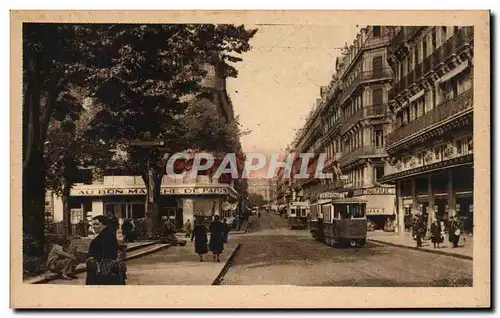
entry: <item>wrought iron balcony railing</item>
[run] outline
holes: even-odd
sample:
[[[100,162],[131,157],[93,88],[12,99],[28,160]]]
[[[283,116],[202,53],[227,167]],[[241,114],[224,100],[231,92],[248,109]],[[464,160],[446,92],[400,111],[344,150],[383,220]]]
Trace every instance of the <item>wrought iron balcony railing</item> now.
[[[350,129],[355,124],[363,119],[368,118],[381,116],[385,116],[388,111],[387,105],[376,105],[374,106],[370,106],[364,107],[360,109],[353,115],[346,119],[342,126],[341,131],[342,135]]]
[[[340,158],[339,162],[340,166],[343,166],[357,158],[361,157],[377,155],[387,155],[383,146],[367,145],[369,146],[362,146],[355,149],[351,151],[346,153],[345,155]]]
[[[341,95],[340,101],[342,105],[348,97],[353,93],[360,83],[368,81],[381,79],[388,78],[392,78],[392,73],[391,69],[387,68],[379,69],[370,71],[360,72],[353,80],[350,84],[344,91]]]
[[[400,31],[395,35],[391,42],[391,48],[392,52],[395,52],[402,44],[410,39],[422,26],[404,26],[406,27],[402,27]]]
[[[403,139],[419,132],[426,128],[433,126],[469,108],[473,108],[473,88],[472,88],[450,100],[446,101],[408,124],[397,129],[387,136],[386,140],[388,146],[389,146]]]

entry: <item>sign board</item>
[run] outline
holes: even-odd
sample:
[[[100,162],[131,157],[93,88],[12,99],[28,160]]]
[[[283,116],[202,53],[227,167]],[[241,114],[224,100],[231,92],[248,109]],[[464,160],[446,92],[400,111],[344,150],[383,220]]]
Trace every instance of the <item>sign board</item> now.
[[[341,175],[339,179],[341,180],[345,180],[343,181],[348,180],[348,176],[346,175]]]
[[[73,196],[98,196],[121,195],[146,195],[147,193],[146,188],[116,188],[82,189],[78,189],[72,188],[70,195]],[[160,189],[160,194],[165,195],[212,195],[214,194],[218,195],[229,194],[229,188],[215,187],[168,187],[170,188],[165,187]]]
[[[323,199],[340,198],[344,198],[347,196],[347,192],[340,192],[342,193],[334,192],[323,192],[325,193],[320,193],[318,196],[319,199]]]
[[[370,209],[366,209],[366,214],[369,215],[384,215],[388,214],[386,213],[384,208],[368,208]]]
[[[375,187],[376,188],[361,189],[355,190],[353,194],[354,196],[371,195],[394,195],[395,193],[395,188]]]

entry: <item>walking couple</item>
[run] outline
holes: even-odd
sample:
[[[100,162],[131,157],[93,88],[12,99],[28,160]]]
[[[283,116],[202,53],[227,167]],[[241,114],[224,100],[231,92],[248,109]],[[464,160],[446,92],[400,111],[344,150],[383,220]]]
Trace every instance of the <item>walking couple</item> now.
[[[220,221],[220,217],[218,215],[214,215],[214,221],[210,225],[208,231],[210,234],[210,240],[207,247],[207,230],[201,219],[197,219],[193,231],[191,235],[191,242],[195,241],[195,252],[200,256],[200,262],[203,262],[203,255],[208,253],[209,248],[213,255],[214,261],[220,262],[220,255],[223,251],[224,247],[224,243],[228,241],[227,240],[226,226]]]

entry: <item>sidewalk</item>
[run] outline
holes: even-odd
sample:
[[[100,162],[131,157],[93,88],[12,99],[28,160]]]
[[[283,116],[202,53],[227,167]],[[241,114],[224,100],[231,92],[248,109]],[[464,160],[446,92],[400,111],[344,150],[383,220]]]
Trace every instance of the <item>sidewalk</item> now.
[[[154,241],[145,241],[143,242],[139,242],[127,243],[127,246],[125,259],[129,260],[143,256],[152,253],[156,252],[160,250],[169,246],[169,244],[164,244],[158,243]],[[37,284],[46,283],[58,279],[59,275],[46,271],[45,273],[26,279],[22,282],[30,284]],[[75,269],[75,273],[81,273],[86,271],[86,263],[79,263]]]
[[[463,235],[461,236],[459,244],[457,248],[452,248],[452,244],[449,242],[447,236],[442,244],[440,244],[440,248],[434,248],[432,242],[429,240],[423,240],[422,247],[417,249],[416,242],[412,237],[410,232],[405,232],[403,236],[400,236],[393,232],[373,231],[375,232],[368,232],[367,239],[372,242],[401,247],[419,250],[421,251],[445,255],[466,259],[473,260],[473,236]]]
[[[236,253],[240,245],[239,243],[231,242],[225,245],[223,254],[221,254],[221,263],[213,262],[212,255],[208,254],[204,256],[204,262],[199,262],[198,255],[194,253],[194,243],[188,242],[186,246],[171,246],[166,249],[162,249],[145,257],[139,257],[133,260],[127,261],[127,285],[209,285],[218,284],[221,278],[229,266],[229,262]],[[51,284],[74,285],[85,285],[86,273],[80,273],[77,279],[69,281],[57,279],[52,281]]]

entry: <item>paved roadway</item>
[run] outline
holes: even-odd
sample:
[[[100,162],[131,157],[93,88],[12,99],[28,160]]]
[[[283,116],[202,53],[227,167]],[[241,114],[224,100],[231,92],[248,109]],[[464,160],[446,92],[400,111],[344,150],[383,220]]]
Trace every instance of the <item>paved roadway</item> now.
[[[472,261],[397,247],[387,246],[368,242],[365,247],[340,249],[330,247],[311,238],[308,230],[288,230],[286,220],[274,214],[263,213],[261,219],[254,220],[247,234],[230,236],[232,242],[241,242],[242,246],[234,259],[230,268],[223,278],[222,285],[272,285],[327,286],[365,286],[369,287],[392,286],[422,287],[427,286],[472,286]]]

